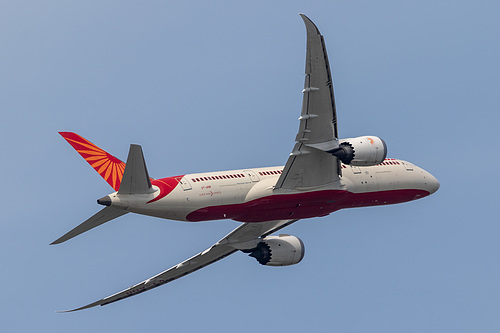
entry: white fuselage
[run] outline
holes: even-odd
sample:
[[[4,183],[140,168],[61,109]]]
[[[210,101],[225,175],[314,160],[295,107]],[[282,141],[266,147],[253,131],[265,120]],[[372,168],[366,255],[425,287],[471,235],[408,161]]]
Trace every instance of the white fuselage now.
[[[392,204],[414,200],[434,193],[439,187],[439,182],[428,172],[408,162],[394,159],[387,159],[377,166],[360,167],[342,166],[342,174],[339,181],[307,191],[289,190],[275,191],[274,187],[284,167],[273,167],[199,173],[153,180],[154,193],[141,195],[120,195],[116,192],[110,195],[112,206],[119,207],[131,212],[168,219],[193,222],[222,219],[232,219],[244,222],[259,222],[292,218],[296,219],[327,215],[334,211],[346,208]]]

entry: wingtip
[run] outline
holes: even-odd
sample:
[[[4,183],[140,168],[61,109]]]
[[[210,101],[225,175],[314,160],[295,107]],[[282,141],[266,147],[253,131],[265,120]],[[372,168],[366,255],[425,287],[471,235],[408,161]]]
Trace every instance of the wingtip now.
[[[103,299],[97,301],[79,308],[68,310],[64,310],[54,311],[57,313],[66,313],[78,311],[94,307],[100,305],[102,306],[103,304]]]
[[[302,13],[299,13],[299,14],[303,20],[306,26],[306,28],[309,32],[311,27],[313,30],[314,28],[313,32],[315,30],[317,34],[320,34],[320,32],[318,28],[314,23],[309,17]]]
[[[310,19],[303,13],[299,13],[299,16],[305,21],[310,21]]]

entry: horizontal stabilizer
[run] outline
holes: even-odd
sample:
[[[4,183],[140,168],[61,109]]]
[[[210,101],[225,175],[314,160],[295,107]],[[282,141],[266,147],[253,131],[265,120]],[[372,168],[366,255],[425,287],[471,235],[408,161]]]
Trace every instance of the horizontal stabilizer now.
[[[98,226],[116,218],[129,212],[123,210],[112,207],[106,207],[100,211],[58,239],[54,241],[51,245],[58,244],[66,241],[80,234]]]
[[[119,189],[117,194],[147,194],[153,192],[152,186],[146,166],[141,146],[139,145],[131,144],[125,168]]]

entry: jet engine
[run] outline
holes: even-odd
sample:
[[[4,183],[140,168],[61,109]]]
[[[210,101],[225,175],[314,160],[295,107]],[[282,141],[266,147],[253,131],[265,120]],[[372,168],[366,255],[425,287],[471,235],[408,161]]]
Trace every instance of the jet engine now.
[[[257,247],[253,249],[245,251],[244,252],[250,252],[249,256],[256,258],[259,263],[263,265],[274,266],[285,266],[299,263],[304,258],[305,250],[303,242],[297,237],[289,235],[280,234],[279,236],[268,236],[258,243]]]
[[[387,155],[387,147],[385,143],[381,138],[374,136],[360,136],[362,137],[344,139],[340,140],[339,147],[329,151],[333,155],[339,158],[342,163],[355,166],[371,166],[379,164],[384,161]]]

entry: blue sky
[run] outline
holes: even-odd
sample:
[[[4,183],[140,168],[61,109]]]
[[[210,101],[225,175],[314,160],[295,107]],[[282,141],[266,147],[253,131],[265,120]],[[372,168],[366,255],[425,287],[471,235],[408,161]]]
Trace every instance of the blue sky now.
[[[0,3],[0,138],[2,142],[0,237],[2,329],[10,332],[169,331],[223,331],[254,332],[258,330],[369,332],[499,332],[500,328],[500,281],[498,202],[498,117],[500,5],[494,1],[254,1],[250,2],[112,1],[21,1]],[[155,178],[194,172],[285,164],[298,128],[305,55],[305,29],[298,12],[306,13],[317,25],[325,37],[333,72],[340,136],[378,135],[388,143],[390,157],[406,159],[428,170],[441,181],[441,189],[431,197],[401,205],[340,211],[327,217],[301,221],[285,230],[305,241],[306,255],[301,264],[282,268],[264,267],[241,253],[158,289],[111,305],[69,314],[57,314],[53,311],[74,308],[115,293],[157,273],[210,246],[238,224],[232,221],[183,223],[129,214],[58,246],[47,245],[100,209],[94,201],[110,192],[110,188],[56,132],[73,130],[124,160],[130,143],[142,144],[150,174]]]

